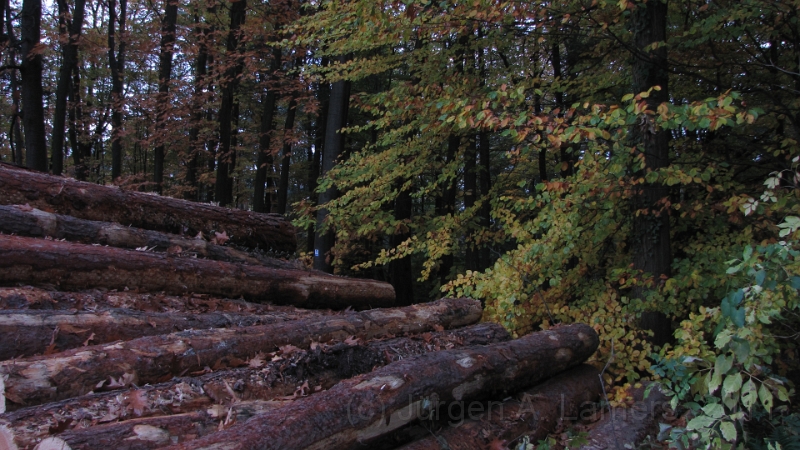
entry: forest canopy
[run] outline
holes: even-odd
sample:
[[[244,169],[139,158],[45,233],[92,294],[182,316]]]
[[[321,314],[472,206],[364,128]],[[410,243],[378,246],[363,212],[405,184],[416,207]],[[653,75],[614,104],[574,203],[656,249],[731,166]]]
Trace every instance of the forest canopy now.
[[[677,404],[695,409],[695,418],[672,438],[735,446],[756,431],[747,422],[768,419],[776,431],[790,416],[791,379],[797,380],[798,182],[800,107],[800,24],[797,0],[561,0],[537,2],[496,0],[294,1],[59,0],[54,2],[0,0],[0,46],[2,50],[0,148],[2,161],[98,183],[291,216],[304,238],[298,251],[319,269],[391,281],[402,305],[446,295],[474,297],[485,303],[484,319],[498,322],[518,335],[563,323],[586,322],[602,335],[598,361],[611,360],[606,380],[619,385],[646,377],[663,378]]]

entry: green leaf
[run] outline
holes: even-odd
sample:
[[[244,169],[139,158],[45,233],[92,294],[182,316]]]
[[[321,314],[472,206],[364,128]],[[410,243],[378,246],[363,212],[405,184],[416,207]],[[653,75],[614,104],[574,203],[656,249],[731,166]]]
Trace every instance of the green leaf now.
[[[723,355],[719,355],[715,362],[715,373],[717,373],[721,376],[726,374],[731,368],[733,364],[733,357]]]
[[[724,408],[721,404],[717,403],[710,403],[705,406],[702,409],[705,414],[710,417],[717,419],[721,418],[725,413]]]
[[[731,422],[725,421],[720,424],[720,430],[723,438],[727,441],[732,442],[736,440],[737,436],[737,431],[735,425]]]
[[[687,425],[687,430],[697,430],[710,427],[715,421],[713,418],[706,416],[702,415],[692,419]]]
[[[741,398],[742,403],[745,408],[750,409],[755,403],[757,399],[757,393],[755,383],[750,379],[742,385]]]
[[[625,102],[630,100],[634,98],[634,94],[630,93],[625,95],[622,98],[622,102]]]
[[[762,384],[758,391],[758,396],[761,403],[768,412],[771,411],[774,404],[773,394],[766,385]]]
[[[732,396],[740,391],[742,384],[742,377],[740,373],[736,373],[725,377],[722,387],[722,394],[725,396]]]

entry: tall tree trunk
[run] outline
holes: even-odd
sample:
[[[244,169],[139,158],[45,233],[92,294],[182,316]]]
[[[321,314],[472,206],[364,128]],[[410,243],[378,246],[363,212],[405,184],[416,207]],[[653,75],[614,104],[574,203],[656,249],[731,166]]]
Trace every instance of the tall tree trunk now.
[[[389,264],[390,278],[391,283],[395,289],[397,305],[409,305],[414,303],[414,291],[413,287],[414,278],[410,255],[402,258],[394,260]],[[399,192],[395,200],[394,211],[395,219],[402,221],[412,218],[413,202],[409,191],[402,188],[402,181],[396,182]],[[398,234],[392,235],[390,239],[390,247],[395,248],[401,244],[411,236],[406,227],[406,232]]]
[[[114,181],[122,175],[122,145],[121,141],[124,101],[123,93],[124,79],[125,52],[126,42],[121,37],[125,31],[127,11],[127,0],[120,0],[119,16],[116,10],[116,0],[109,0],[108,9],[109,14],[108,35],[108,50],[109,66],[111,70],[112,86],[111,95],[112,125],[111,138],[112,166],[111,177]],[[117,34],[120,34],[119,45],[116,44]]]
[[[75,178],[82,181],[87,179],[89,172],[89,168],[86,161],[91,159],[91,149],[92,145],[91,141],[87,140],[88,131],[86,126],[83,122],[83,114],[81,106],[80,88],[80,71],[76,64],[71,75],[72,80],[69,84],[69,100],[71,104],[68,111],[69,123],[69,137],[75,169]],[[102,128],[99,123],[97,128]]]
[[[476,160],[477,156],[477,146],[479,137],[477,135],[475,140],[468,143],[467,149],[465,153],[464,178],[464,206],[466,210],[474,207],[476,202],[478,185]],[[465,265],[467,270],[478,270],[479,266],[479,255],[474,240],[475,231],[474,226],[475,221],[473,220],[468,224],[466,238],[466,244]]]
[[[314,151],[309,169],[309,200],[314,205],[316,204],[317,196],[315,192],[317,188],[322,158],[324,151],[324,141],[326,132],[327,118],[329,108],[330,84],[322,82],[317,85],[317,97],[320,104],[319,112],[316,118],[315,131]],[[307,232],[307,248],[309,253],[313,253],[315,246],[315,225],[309,225]],[[325,68],[328,64],[327,58],[323,58],[321,64]]]
[[[44,172],[48,171],[47,151],[45,137],[42,77],[43,66],[41,52],[39,48],[40,43],[42,4],[41,0],[24,0],[22,4],[21,19],[21,39],[22,61],[20,67],[22,82],[21,81],[23,116],[23,127],[25,131],[26,161],[27,167],[33,169]]]
[[[215,200],[222,206],[231,204],[233,200],[232,180],[229,175],[234,166],[233,161],[235,149],[231,147],[233,113],[235,97],[239,82],[239,77],[243,68],[242,58],[237,54],[240,40],[240,30],[245,21],[245,14],[247,4],[246,0],[240,0],[231,4],[230,9],[230,26],[226,45],[227,55],[232,56],[233,60],[229,62],[221,83],[222,98],[219,113],[219,148],[217,156],[217,174],[215,188]]]
[[[200,165],[200,155],[205,144],[200,138],[200,132],[204,115],[203,107],[204,101],[204,85],[206,81],[208,54],[207,42],[209,37],[209,30],[207,26],[201,25],[200,14],[196,11],[194,21],[195,33],[199,43],[198,51],[194,65],[195,74],[194,81],[194,95],[192,101],[193,108],[191,121],[192,125],[189,131],[189,141],[190,149],[186,161],[185,190],[183,196],[185,200],[199,200],[198,179],[198,169]]]
[[[436,201],[436,212],[437,216],[444,216],[451,215],[455,212],[456,189],[456,179],[445,181],[446,185],[442,186],[442,190]],[[438,271],[439,278],[441,283],[445,284],[447,281],[454,263],[454,258],[451,247],[449,254],[445,254],[441,259]],[[444,162],[444,167],[455,159],[459,149],[461,141],[460,136],[452,134],[448,137],[447,145],[446,158]]]
[[[159,63],[159,86],[157,98],[157,106],[158,112],[156,122],[156,131],[159,144],[155,149],[154,156],[154,180],[156,192],[161,194],[163,190],[164,158],[165,154],[164,135],[169,107],[169,84],[171,79],[173,56],[173,46],[175,39],[178,5],[176,0],[166,0],[165,12],[162,24]]]
[[[296,94],[293,93],[289,101],[284,130],[284,141],[282,151],[282,155],[280,181],[278,188],[278,214],[285,215],[287,211],[288,197],[289,175],[290,164],[292,149],[292,145],[290,140],[293,131],[296,112]]]
[[[654,43],[666,41],[667,1],[651,1],[638,4],[631,16],[631,24],[634,31],[634,41],[637,52],[634,56],[632,71],[634,92],[638,94],[658,85],[660,90],[653,90],[646,100],[648,109],[655,111],[660,103],[669,101],[668,92],[667,49],[663,45],[655,49],[645,50]],[[661,182],[645,183],[633,199],[634,208],[643,212],[633,217],[633,267],[656,278],[670,275],[671,256],[669,210],[660,202],[669,196],[669,188]],[[669,156],[668,131],[656,129],[650,121],[632,127],[631,134],[637,151],[644,154],[645,171],[657,170],[669,166]],[[669,319],[661,313],[645,312],[642,316],[642,328],[654,331],[653,344],[662,345],[671,338],[672,331]],[[651,290],[654,286],[636,286],[633,295],[644,299],[647,290]],[[644,176],[643,172],[634,176]]]
[[[491,206],[490,201],[491,179],[490,149],[489,136],[487,132],[481,132],[479,135],[479,145],[480,169],[479,174],[480,190],[483,202],[481,206],[479,222],[482,230],[488,231],[491,225]],[[480,251],[480,262],[478,270],[482,271],[490,267],[491,261],[490,247],[488,242],[484,242],[481,246]]]
[[[324,146],[324,152],[322,160],[322,175],[325,176],[335,165],[343,150],[344,144],[344,136],[341,132],[342,128],[346,126],[349,105],[350,87],[350,81],[341,80],[334,83],[331,89]],[[322,230],[329,214],[327,208],[323,207],[317,211],[317,218],[314,257],[314,268],[328,273],[332,273],[332,256],[330,252],[334,245],[334,234],[332,230]],[[335,186],[331,186],[324,192],[319,194],[318,205],[324,205],[337,197],[338,192]],[[345,62],[348,58],[340,56],[340,62]]]
[[[66,111],[67,105],[67,99],[70,94],[72,75],[77,66],[78,52],[77,44],[81,34],[85,11],[85,0],[76,0],[70,19],[67,18],[69,12],[66,0],[57,0],[59,12],[59,31],[61,35],[62,60],[57,87],[56,96],[55,114],[53,118],[53,130],[51,144],[52,173],[59,176],[63,171]],[[73,146],[73,152],[77,151]]]
[[[565,78],[562,70],[560,45],[560,41],[556,40],[553,45],[552,50],[552,61],[554,77],[559,83],[563,83]],[[562,144],[560,148],[561,173],[562,179],[573,174],[572,161],[567,151],[569,147],[567,144]],[[567,109],[563,91],[560,85],[555,94],[556,106],[560,111],[559,115],[563,115]]]
[[[270,66],[270,73],[266,79],[272,82],[267,84],[267,93],[262,95],[262,109],[259,138],[259,152],[257,158],[257,167],[254,183],[253,211],[271,213],[272,202],[269,195],[273,182],[273,156],[270,149],[272,133],[274,129],[274,112],[277,99],[277,81],[276,76],[281,65],[282,53],[280,48],[273,47],[272,58]]]
[[[24,135],[20,124],[21,120],[20,105],[20,89],[18,76],[16,71],[10,71],[9,73],[11,94],[14,114],[12,115],[9,133],[11,135],[9,140],[12,148],[12,158],[14,163],[20,166],[24,165],[25,143]],[[6,42],[8,43],[9,61],[16,62],[16,48],[18,44],[13,28],[9,0],[0,0],[4,5],[5,11],[4,11],[6,35]]]

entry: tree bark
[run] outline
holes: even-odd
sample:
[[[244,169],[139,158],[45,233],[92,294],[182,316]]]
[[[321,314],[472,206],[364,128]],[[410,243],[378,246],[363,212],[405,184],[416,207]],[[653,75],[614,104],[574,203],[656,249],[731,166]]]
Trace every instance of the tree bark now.
[[[465,299],[443,299],[433,303],[394,309],[378,309],[344,315],[306,319],[274,324],[239,328],[180,332],[167,335],[151,336],[108,345],[96,345],[70,350],[53,355],[0,362],[0,376],[5,376],[5,395],[7,410],[26,405],[34,405],[81,395],[100,388],[111,380],[127,380],[137,384],[154,383],[212,366],[229,365],[235,361],[253,357],[260,352],[270,352],[282,346],[290,345],[308,349],[312,342],[327,342],[333,340],[343,340],[349,336],[368,339],[400,334],[410,334],[431,331],[438,327],[453,328],[476,322],[481,318],[481,308],[477,301]]]
[[[62,289],[82,289],[88,286],[107,289],[133,289],[144,292],[163,292],[174,295],[193,293],[227,297],[242,297],[248,300],[308,307],[341,309],[352,307],[358,309],[393,306],[395,295],[390,284],[371,280],[337,277],[319,272],[270,268],[260,266],[229,263],[141,251],[135,251],[49,240],[0,235],[0,253],[4,254],[0,262],[0,284],[7,285],[22,283],[37,285],[55,285]]]
[[[428,413],[427,407],[439,407],[497,396],[523,388],[580,363],[594,353],[599,341],[593,329],[586,325],[576,324],[529,335],[510,342],[434,352],[396,362],[367,374],[344,380],[329,390],[295,402],[277,411],[265,412],[243,423],[186,444],[178,444],[170,449],[215,449],[225,442],[227,450],[250,449],[348,449],[390,432]]]
[[[151,294],[128,291],[112,291],[90,290],[71,292],[47,290],[28,286],[22,287],[0,287],[0,309],[37,310],[82,312],[80,311],[96,312],[119,308],[136,311],[170,313],[189,313],[200,314],[212,312],[226,312],[268,315],[275,313],[294,315],[306,314],[315,315],[322,313],[317,310],[302,310],[294,307],[252,303],[241,300],[224,299],[195,294],[184,296],[171,296],[161,293]]]
[[[127,0],[120,0],[120,10],[118,16],[116,9],[116,0],[109,0],[108,9],[109,16],[108,21],[108,52],[109,66],[111,70],[112,85],[111,94],[111,122],[112,126],[111,135],[112,167],[111,177],[114,181],[122,175],[122,145],[124,98],[123,93],[126,43],[122,36],[125,32],[127,13]],[[119,44],[115,43],[119,37]]]
[[[78,63],[78,42],[80,38],[85,14],[85,0],[76,0],[73,9],[70,20],[67,20],[68,8],[66,0],[58,0],[59,18],[61,40],[62,59],[56,93],[56,102],[53,120],[53,129],[51,145],[52,173],[59,176],[63,171],[64,155],[65,130],[67,109],[67,99],[70,94],[72,77]],[[73,152],[77,151],[73,147]]]
[[[243,69],[243,60],[238,56],[241,25],[245,23],[246,0],[239,0],[230,4],[230,24],[226,47],[227,53],[233,60],[228,62],[228,66],[221,81],[220,86],[222,93],[219,114],[219,150],[217,156],[217,174],[215,188],[215,199],[221,207],[233,203],[233,194],[230,174],[234,167],[233,160],[235,148],[231,149],[232,137],[232,127],[235,96],[239,83],[239,78]]]
[[[157,103],[158,114],[156,120],[156,132],[159,136],[160,142],[154,152],[154,179],[156,193],[163,193],[163,183],[165,148],[163,141],[168,118],[169,100],[169,85],[171,80],[173,56],[173,45],[175,40],[178,5],[177,0],[165,0],[165,10],[162,24],[159,63],[159,73]]]
[[[200,232],[212,238],[215,232],[226,232],[232,244],[278,252],[294,252],[296,248],[295,231],[291,224],[282,217],[272,214],[260,214],[129,191],[16,169],[12,166],[0,163],[0,204],[28,204],[39,209],[90,220],[111,221],[140,228],[193,236]]]
[[[42,4],[41,0],[23,0],[20,17],[21,21],[21,41],[22,61],[20,65],[23,118],[23,125],[25,137],[26,157],[26,164],[28,168],[44,172],[48,172],[47,150],[45,136],[42,77],[43,64],[42,59],[42,52],[40,48]]]
[[[267,79],[269,82],[266,87],[267,93],[262,95],[262,109],[259,136],[259,152],[257,158],[257,167],[254,182],[254,188],[253,211],[258,212],[271,212],[272,206],[271,193],[274,183],[273,156],[271,150],[271,139],[274,128],[274,117],[275,105],[278,97],[277,90],[277,73],[280,69],[282,54],[281,49],[273,46],[272,59],[270,65],[270,74]]]
[[[309,176],[308,184],[309,188],[309,198],[311,205],[316,205],[318,198],[316,191],[320,174],[326,131],[330,92],[330,85],[324,82],[317,85],[317,99],[320,105],[318,113],[316,117],[313,155],[310,159]],[[307,239],[306,246],[309,253],[313,254],[315,246],[315,225],[311,224],[307,230]],[[321,67],[328,67],[328,59],[323,57],[321,61]]]
[[[134,426],[145,425],[168,430],[180,443],[199,437],[197,432],[177,432],[171,427],[164,427],[164,415],[183,414],[201,430],[213,423],[206,433],[215,431],[220,421],[225,420],[231,424],[245,420],[260,408],[285,404],[292,399],[314,394],[317,389],[328,389],[343,379],[367,372],[397,360],[439,350],[507,341],[509,334],[499,325],[483,323],[451,331],[427,333],[414,337],[402,337],[356,344],[340,343],[330,345],[320,344],[313,350],[286,349],[269,361],[271,355],[262,355],[266,362],[255,362],[253,367],[248,366],[232,369],[219,370],[192,378],[175,378],[169,382],[129,389],[90,394],[61,401],[17,410],[0,417],[0,427],[5,426],[20,448],[31,447],[51,434],[53,428],[63,429],[59,436],[74,449],[100,449],[103,444],[103,436],[113,431],[121,444],[136,439]],[[119,424],[84,427],[86,423],[101,423],[120,420]],[[138,410],[134,412],[130,400],[135,395],[139,401]]]
[[[349,106],[350,82],[345,80],[341,80],[333,83],[328,104],[328,113],[325,131],[324,151],[322,161],[322,170],[321,175],[325,176],[336,164],[344,148],[344,136],[341,132],[342,128],[346,126]],[[330,273],[333,271],[331,251],[335,242],[334,230],[324,229],[329,214],[328,210],[324,205],[338,196],[338,192],[336,186],[331,186],[324,192],[320,193],[317,204],[321,206],[317,212],[315,233],[314,264],[315,269]],[[346,57],[340,57],[340,63],[346,62]]]
[[[409,305],[414,303],[414,278],[410,255],[390,262],[389,266],[390,276],[390,280],[396,292],[396,303],[399,305]],[[396,182],[399,192],[395,200],[394,211],[395,219],[403,221],[410,221],[412,216],[413,202],[409,191],[402,188],[402,182]],[[391,235],[390,242],[391,247],[395,248],[411,237],[406,225],[406,233]]]
[[[645,387],[636,388],[632,394],[634,404],[627,408],[613,408],[609,411],[605,411],[600,421],[593,426],[587,438],[588,443],[583,445],[581,449],[592,450],[611,450],[619,448],[636,448],[648,435],[655,436],[659,433],[658,419],[665,410],[669,408],[670,402],[657,386],[651,390],[649,397],[644,397]]]
[[[479,142],[480,174],[479,179],[482,202],[479,222],[482,230],[486,232],[490,232],[491,222],[491,199],[490,195],[491,185],[491,163],[490,165],[491,152],[488,132],[481,132],[479,135]],[[480,248],[480,264],[478,270],[483,271],[490,267],[492,261],[489,242],[483,242]]]
[[[281,170],[278,191],[278,204],[277,213],[283,215],[287,213],[288,197],[289,173],[292,149],[291,136],[290,136],[293,131],[297,105],[296,98],[296,93],[293,93],[288,104],[287,113],[284,129],[284,140],[282,148],[282,153]]]
[[[92,221],[75,218],[71,216],[52,214],[26,206],[0,206],[0,214],[5,218],[0,224],[0,232],[29,237],[50,237],[79,243],[105,245],[119,248],[136,249],[147,247],[149,251],[165,252],[173,254],[180,254],[221,261],[257,265],[279,269],[305,269],[300,264],[269,257],[256,252],[250,253],[210,242],[203,239],[193,239],[171,234],[123,226],[116,223]]]
[[[474,208],[478,194],[477,163],[476,165],[478,138],[467,144],[467,149],[464,156],[464,207],[468,210]],[[475,220],[468,221],[465,239],[466,250],[465,253],[465,269],[475,271],[479,269],[479,254],[475,242]]]
[[[584,408],[590,405],[594,411],[594,403],[602,392],[599,371],[590,365],[581,365],[557,375],[549,380],[517,395],[511,400],[473,405],[473,411],[461,411],[461,414],[448,420],[447,426],[435,434],[400,448],[399,450],[440,450],[445,443],[450,450],[467,450],[491,448],[492,442],[502,442],[505,446],[509,446],[525,434],[534,443],[546,438],[561,420],[576,420]]]
[[[267,315],[256,315],[245,313],[207,313],[203,314],[183,313],[160,313],[131,311],[124,309],[109,309],[101,312],[58,312],[38,310],[0,310],[0,341],[4,342],[0,350],[0,360],[32,356],[45,353],[50,354],[60,351],[81,347],[85,343],[102,344],[120,340],[129,340],[146,336],[153,336],[191,329],[230,328],[270,324],[307,317],[323,315],[324,311],[313,311],[294,314],[274,313]]]
[[[633,252],[633,267],[645,274],[649,274],[657,278],[670,276],[672,259],[670,237],[669,208],[665,208],[662,202],[669,196],[669,187],[658,181],[654,183],[645,183],[633,199],[634,208],[642,212],[633,217],[633,241],[631,245]],[[665,45],[645,51],[653,43],[666,41],[667,1],[652,1],[638,5],[631,15],[631,21],[637,53],[634,57],[632,72],[634,93],[638,94],[659,85],[660,91],[653,90],[646,100],[648,110],[655,111],[661,103],[669,101],[668,91],[667,50]],[[637,150],[644,154],[645,172],[669,167],[669,135],[667,130],[657,129],[651,118],[632,128],[631,135]],[[655,345],[663,345],[672,338],[671,321],[663,313],[652,311],[643,312],[641,328],[655,332],[652,341]],[[651,284],[647,286],[635,286],[632,293],[634,297],[644,298],[655,286]],[[646,174],[638,173],[636,178]]]

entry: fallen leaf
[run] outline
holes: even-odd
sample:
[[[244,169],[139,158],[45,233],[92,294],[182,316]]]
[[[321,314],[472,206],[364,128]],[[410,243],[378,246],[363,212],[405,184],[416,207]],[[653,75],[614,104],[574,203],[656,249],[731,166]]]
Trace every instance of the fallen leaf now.
[[[282,356],[288,356],[294,353],[302,351],[301,349],[293,345],[289,344],[282,346],[279,347]]]
[[[141,416],[145,410],[149,409],[149,405],[145,391],[141,390],[135,390],[130,393],[126,401],[127,406],[130,408],[137,417]]]
[[[95,333],[91,333],[91,334],[82,344],[83,347],[88,346],[91,341],[95,339]]]
[[[263,353],[259,353],[254,356],[254,357],[247,361],[247,363],[250,368],[256,369],[261,367],[265,365],[265,356]]]
[[[76,327],[69,324],[60,324],[59,327],[60,331],[70,334],[80,334],[85,333],[89,331],[89,329],[81,329]]]
[[[344,340],[344,343],[350,346],[355,346],[359,344],[359,339],[354,336],[350,336]]]

